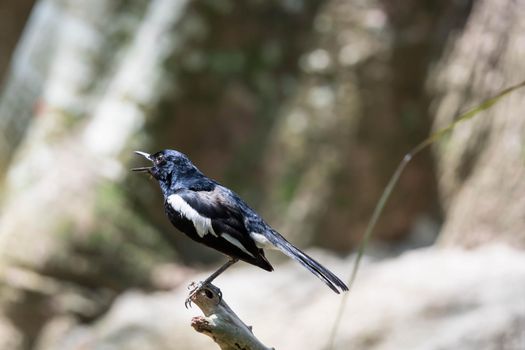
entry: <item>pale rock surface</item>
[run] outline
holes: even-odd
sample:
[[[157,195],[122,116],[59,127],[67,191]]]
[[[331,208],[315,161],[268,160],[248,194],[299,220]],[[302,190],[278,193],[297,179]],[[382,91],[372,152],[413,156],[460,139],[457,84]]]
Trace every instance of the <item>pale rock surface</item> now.
[[[396,258],[364,264],[349,297],[341,328],[335,344],[337,349],[371,349],[375,350],[420,349],[430,350],[459,349],[525,349],[525,253],[506,246],[490,246],[471,251],[452,249],[427,248],[406,253]],[[293,262],[279,265],[274,273],[266,273],[250,266],[240,265],[227,272],[215,282],[221,288],[228,303],[247,324],[252,325],[255,335],[263,342],[278,349],[321,349],[326,345],[335,314],[341,299]],[[198,308],[186,310],[183,303],[188,291],[182,288],[170,293],[145,294],[137,292],[129,292],[122,296],[104,318],[91,327],[70,326],[46,331],[57,335],[61,343],[53,343],[49,338],[39,350],[56,350],[89,349],[120,350],[217,349],[210,339],[193,331],[190,326],[191,317],[200,314]],[[312,252],[317,258],[343,277],[354,259],[338,260]]]

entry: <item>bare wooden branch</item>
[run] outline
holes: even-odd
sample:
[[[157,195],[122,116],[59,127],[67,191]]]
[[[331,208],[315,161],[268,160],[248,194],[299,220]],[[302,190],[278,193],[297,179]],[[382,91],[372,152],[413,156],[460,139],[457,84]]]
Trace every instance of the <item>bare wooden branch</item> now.
[[[242,322],[226,303],[222,297],[220,289],[211,284],[204,287],[198,292],[191,297],[191,301],[201,309],[205,316],[199,316],[192,319],[191,325],[196,331],[207,335],[213,339],[219,346],[223,350],[276,350],[273,348],[269,348],[262,344],[254,335],[251,327]]]

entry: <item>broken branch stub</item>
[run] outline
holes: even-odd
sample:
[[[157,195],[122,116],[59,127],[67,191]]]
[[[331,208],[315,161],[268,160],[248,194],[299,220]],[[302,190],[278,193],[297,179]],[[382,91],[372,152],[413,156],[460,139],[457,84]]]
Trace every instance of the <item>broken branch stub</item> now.
[[[191,297],[191,301],[200,308],[204,315],[195,317],[192,320],[191,325],[197,332],[202,333],[212,338],[219,346],[223,350],[274,350],[276,349],[267,347],[258,340],[253,333],[251,327],[242,322],[238,317],[222,298],[220,289],[211,284],[203,287]]]

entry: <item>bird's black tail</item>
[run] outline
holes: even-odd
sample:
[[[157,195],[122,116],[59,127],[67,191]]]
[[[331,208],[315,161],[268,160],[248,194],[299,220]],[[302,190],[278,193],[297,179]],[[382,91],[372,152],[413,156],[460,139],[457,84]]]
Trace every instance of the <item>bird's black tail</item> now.
[[[348,291],[346,284],[330,271],[303,252],[294,246],[278,233],[273,230],[273,235],[268,235],[267,237],[271,243],[281,250],[285,254],[297,261],[320,279],[338,295],[341,291]]]

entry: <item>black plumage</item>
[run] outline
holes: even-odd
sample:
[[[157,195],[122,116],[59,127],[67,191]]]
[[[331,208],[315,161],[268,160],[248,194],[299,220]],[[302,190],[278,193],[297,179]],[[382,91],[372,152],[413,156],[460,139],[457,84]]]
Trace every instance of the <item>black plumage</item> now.
[[[334,274],[294,246],[270,226],[234,192],[206,176],[182,153],[172,150],[164,150],[152,155],[142,152],[136,152],[152,162],[154,166],[132,169],[149,173],[158,181],[164,197],[164,206],[167,215],[174,226],[194,240],[219,251],[230,257],[230,261],[209,277],[204,283],[210,282],[227,268],[237,261],[242,260],[271,272],[273,268],[266,258],[263,248],[277,249],[297,261],[323,281],[336,293],[348,290],[347,286]]]

